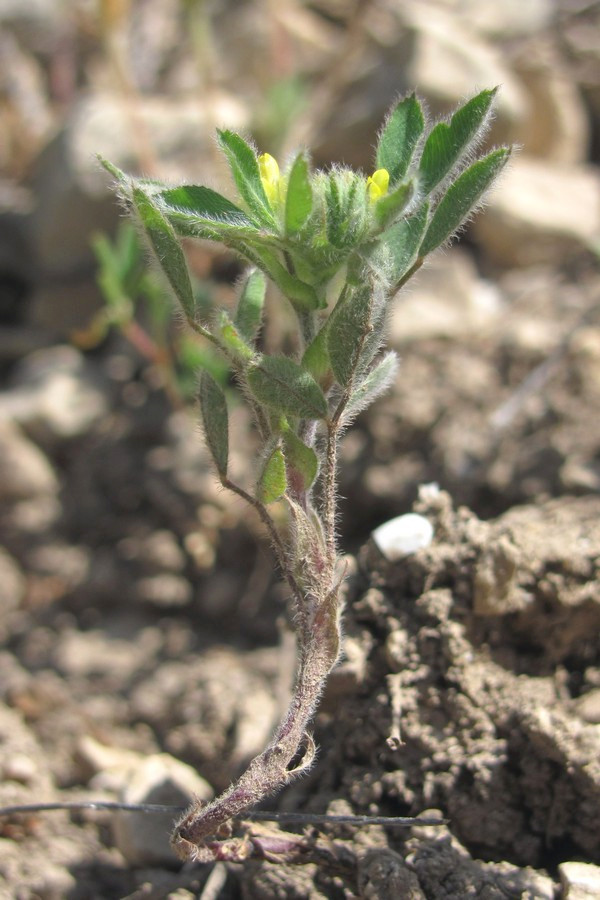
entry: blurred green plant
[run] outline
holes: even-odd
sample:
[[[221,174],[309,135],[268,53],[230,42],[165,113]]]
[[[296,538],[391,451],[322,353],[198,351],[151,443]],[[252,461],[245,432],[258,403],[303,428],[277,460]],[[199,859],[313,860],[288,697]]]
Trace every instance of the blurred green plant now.
[[[173,321],[175,313],[170,294],[159,274],[147,265],[145,249],[133,224],[122,220],[113,239],[102,233],[96,233],[91,240],[98,266],[96,278],[105,304],[94,317],[87,328],[73,333],[72,338],[79,347],[88,348],[98,345],[106,338],[111,329],[119,330],[139,354],[160,371],[165,388],[174,406],[180,408],[196,396],[199,369],[206,370],[222,385],[226,384],[229,374],[228,362],[211,347],[194,335],[175,328]],[[198,307],[208,309],[211,303],[208,286],[196,284],[194,290]]]
[[[496,90],[484,90],[465,103],[448,120],[428,124],[425,107],[415,95],[406,96],[393,107],[379,135],[372,176],[341,167],[313,172],[307,152],[299,152],[282,173],[270,154],[259,155],[238,133],[218,131],[218,143],[229,164],[238,195],[237,203],[202,185],[167,186],[152,180],[131,178],[104,160],[103,164],[116,180],[122,198],[140,227],[191,328],[224,356],[252,413],[261,447],[254,484],[241,486],[230,478],[228,408],[223,390],[207,370],[200,377],[200,408],[207,442],[221,484],[254,507],[268,531],[281,569],[289,586],[298,641],[299,667],[290,707],[268,746],[226,792],[206,806],[195,801],[175,828],[172,845],[183,858],[242,860],[261,849],[271,860],[286,853],[282,845],[259,848],[231,835],[229,820],[308,769],[314,757],[314,743],[307,729],[326,680],[339,655],[341,606],[340,589],[345,572],[337,551],[337,451],[341,432],[396,378],[397,362],[394,352],[381,352],[391,301],[432,251],[449,241],[472,214],[511,155],[506,146],[476,155],[489,121]],[[241,289],[235,315],[219,309],[209,314],[198,303],[187,269],[181,238],[209,239],[231,248],[252,265]],[[257,342],[265,314],[264,299],[267,280],[273,282],[295,313],[297,328],[292,352],[266,353]],[[285,523],[271,511],[276,502],[286,511]]]

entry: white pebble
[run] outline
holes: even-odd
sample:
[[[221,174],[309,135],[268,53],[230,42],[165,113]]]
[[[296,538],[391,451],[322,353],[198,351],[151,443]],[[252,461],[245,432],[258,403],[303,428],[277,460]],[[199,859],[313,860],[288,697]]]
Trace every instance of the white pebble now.
[[[421,515],[413,513],[409,513],[392,519],[375,529],[372,533],[372,537],[379,550],[390,561],[395,561],[426,547],[431,543],[434,531],[433,527],[428,519]]]

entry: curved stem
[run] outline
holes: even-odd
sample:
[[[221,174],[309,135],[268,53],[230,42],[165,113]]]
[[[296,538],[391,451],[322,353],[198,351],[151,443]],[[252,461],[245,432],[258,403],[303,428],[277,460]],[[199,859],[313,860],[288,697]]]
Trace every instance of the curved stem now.
[[[194,801],[176,826],[172,838],[172,845],[180,858],[207,861],[217,859],[243,859],[243,850],[237,841],[222,840],[230,835],[228,821],[284,786],[294,777],[309,768],[314,758],[314,743],[306,730],[331,669],[337,660],[339,639],[338,631],[337,596],[329,595],[315,610],[310,645],[302,655],[294,692],[288,709],[274,736],[264,751],[254,758],[242,776],[222,794],[204,807],[201,801]],[[293,763],[304,743],[305,748],[300,763]]]

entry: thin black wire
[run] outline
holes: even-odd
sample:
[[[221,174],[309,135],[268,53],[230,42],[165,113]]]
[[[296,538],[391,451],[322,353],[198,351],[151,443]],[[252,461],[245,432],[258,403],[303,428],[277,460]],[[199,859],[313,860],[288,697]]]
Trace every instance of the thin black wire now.
[[[243,813],[239,818],[251,821],[275,821],[288,824],[339,825],[353,825],[357,826],[382,825],[389,827],[410,827],[420,825],[430,825],[437,826],[446,824],[446,820],[435,817],[424,816],[420,817],[399,817],[319,814],[259,811]],[[175,815],[184,812],[185,807],[155,804],[139,804],[110,801],[66,801],[32,804],[25,804],[0,807],[0,816],[6,817],[19,814],[64,810],[78,811],[87,809],[106,810],[145,813],[171,813]]]

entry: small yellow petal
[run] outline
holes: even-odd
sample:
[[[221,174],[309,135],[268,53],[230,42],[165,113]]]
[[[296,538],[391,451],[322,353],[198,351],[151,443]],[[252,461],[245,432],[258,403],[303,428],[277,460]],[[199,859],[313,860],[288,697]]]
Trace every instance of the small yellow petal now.
[[[260,174],[262,179],[267,182],[274,183],[278,181],[280,176],[279,166],[276,159],[267,153],[263,153],[258,159]]]
[[[383,168],[375,171],[367,180],[368,191],[371,202],[374,202],[387,193],[389,186],[389,172]]]
[[[280,173],[279,166],[275,158],[267,153],[265,153],[258,157],[259,170],[262,184],[270,204],[274,206],[277,202],[279,198],[280,188]]]

